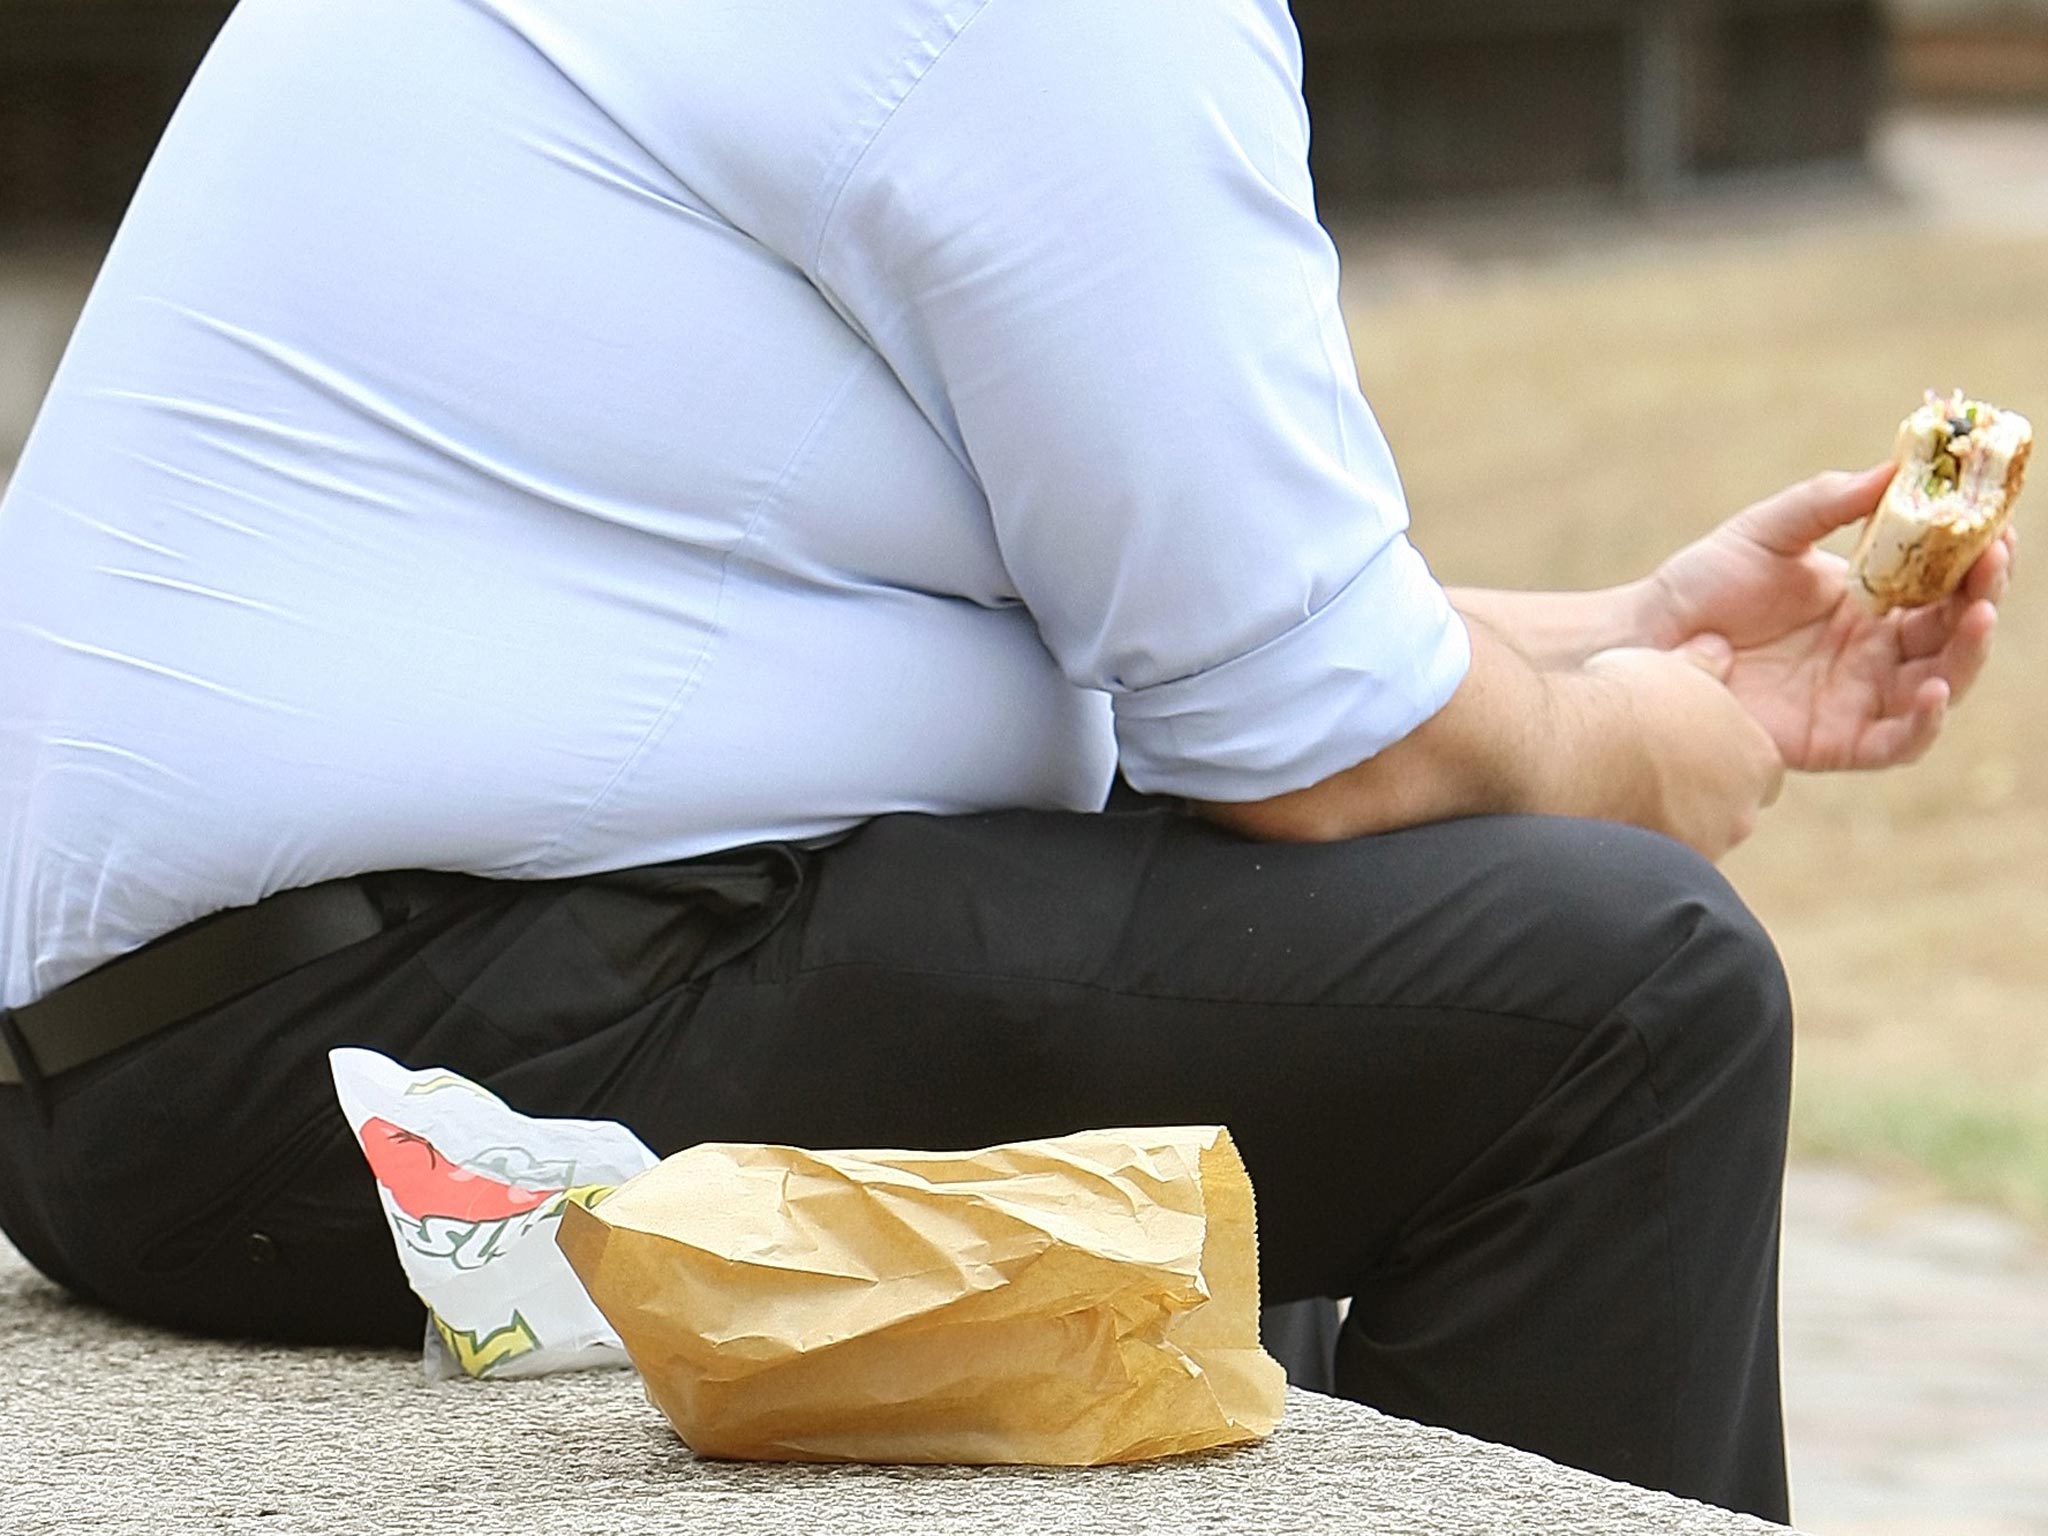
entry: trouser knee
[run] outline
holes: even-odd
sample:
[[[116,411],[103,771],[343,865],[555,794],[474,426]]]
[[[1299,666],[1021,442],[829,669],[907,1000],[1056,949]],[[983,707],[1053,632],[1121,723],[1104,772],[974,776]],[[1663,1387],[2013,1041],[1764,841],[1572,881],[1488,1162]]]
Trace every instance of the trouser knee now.
[[[1668,892],[1653,945],[1670,947],[1623,1003],[1622,1014],[1644,1044],[1650,1083],[1667,1115],[1679,1116],[1712,1101],[1729,1101],[1741,1109],[1736,1118],[1774,1156],[1781,1158],[1790,1092],[1793,1008],[1784,967],[1767,931],[1718,871],[1688,851],[1663,848]]]
[[[1515,927],[1517,948],[1531,953],[1521,1005],[1579,1032],[1578,1042],[1533,1111],[1553,1124],[1542,1169],[1568,1142],[1572,1158],[1596,1157],[1605,1149],[1646,1136],[1675,1171],[1711,1190],[1733,1184],[1748,1194],[1766,1187],[1781,1171],[1790,1091],[1791,1008],[1784,968],[1761,924],[1712,864],[1672,840],[1624,826],[1538,819],[1510,828],[1519,839],[1496,910]]]

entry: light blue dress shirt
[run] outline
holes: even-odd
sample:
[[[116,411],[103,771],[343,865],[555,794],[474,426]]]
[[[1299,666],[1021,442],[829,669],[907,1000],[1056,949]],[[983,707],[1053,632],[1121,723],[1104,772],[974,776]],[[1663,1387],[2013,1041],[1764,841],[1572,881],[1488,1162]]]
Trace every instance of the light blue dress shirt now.
[[[10,1006],[200,915],[324,878],[395,866],[554,877],[838,830],[885,811],[1099,806],[1117,759],[1139,789],[1218,800],[1257,799],[1312,783],[1386,747],[1443,705],[1468,664],[1466,633],[1411,544],[1394,464],[1355,381],[1330,242],[1314,217],[1297,37],[1283,0],[243,0],[172,124],[107,261],[0,512],[0,930]]]

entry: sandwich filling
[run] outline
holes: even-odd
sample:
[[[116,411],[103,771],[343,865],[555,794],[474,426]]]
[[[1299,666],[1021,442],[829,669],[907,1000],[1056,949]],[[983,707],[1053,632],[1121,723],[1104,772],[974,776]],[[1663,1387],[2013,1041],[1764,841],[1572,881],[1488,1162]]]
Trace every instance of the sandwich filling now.
[[[1911,510],[1930,520],[1971,521],[2003,511],[2011,465],[2031,436],[2026,419],[1981,401],[1969,401],[1958,391],[1944,399],[1929,392],[1925,404],[1903,423],[1899,448],[1900,487]]]
[[[1902,423],[1895,452],[1896,474],[1865,529],[1850,563],[1850,577],[1861,600],[1874,613],[1931,602],[1954,592],[1973,563],[2007,525],[2011,502],[2018,494],[2032,445],[2032,428],[2024,416],[1964,397],[1958,390],[1945,398],[1929,393],[1925,404]]]

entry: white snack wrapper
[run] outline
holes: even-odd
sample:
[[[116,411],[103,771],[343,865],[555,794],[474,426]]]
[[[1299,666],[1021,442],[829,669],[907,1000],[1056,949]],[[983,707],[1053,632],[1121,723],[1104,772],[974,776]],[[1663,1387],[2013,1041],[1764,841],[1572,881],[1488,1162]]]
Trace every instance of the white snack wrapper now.
[[[658,1158],[632,1132],[615,1122],[532,1118],[516,1113],[487,1090],[446,1069],[410,1070],[373,1051],[345,1047],[329,1053],[339,1104],[372,1169],[401,1263],[429,1312],[424,1364],[430,1378],[515,1378],[629,1363],[617,1335],[597,1310],[554,1241],[566,1205],[592,1206],[619,1184],[654,1165]]]

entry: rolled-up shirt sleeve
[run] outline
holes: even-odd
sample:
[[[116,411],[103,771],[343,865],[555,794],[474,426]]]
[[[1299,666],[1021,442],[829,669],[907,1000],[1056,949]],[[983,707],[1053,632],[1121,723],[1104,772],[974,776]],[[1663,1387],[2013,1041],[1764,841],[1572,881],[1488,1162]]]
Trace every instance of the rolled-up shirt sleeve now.
[[[984,490],[1009,576],[1066,677],[1112,696],[1123,772],[1139,790],[1219,801],[1255,800],[1306,786],[1376,754],[1437,712],[1469,665],[1467,632],[1406,535],[1406,507],[1388,446],[1360,391],[1338,302],[1336,253],[1314,214],[1297,36],[1283,0],[985,0],[957,7],[916,56],[821,204],[812,273],[821,290],[882,356]]]

